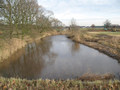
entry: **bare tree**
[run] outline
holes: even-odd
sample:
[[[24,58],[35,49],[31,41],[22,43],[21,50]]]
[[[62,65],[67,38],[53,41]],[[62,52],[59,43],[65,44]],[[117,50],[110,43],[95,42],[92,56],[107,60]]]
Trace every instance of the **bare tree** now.
[[[70,24],[70,30],[77,30],[77,26],[76,21],[74,18],[72,18]]]
[[[96,24],[93,24],[92,23],[91,27],[94,31],[95,25]]]
[[[76,26],[76,21],[73,17],[71,20],[71,26]]]
[[[1,3],[2,1],[2,5],[0,9],[1,13],[1,17],[4,18],[5,23],[9,25],[10,27],[9,31],[11,32],[9,32],[10,38],[12,37],[13,29],[13,21],[12,23],[13,17],[13,12],[14,0],[2,0]]]
[[[37,0],[0,0],[0,19],[4,20],[4,23],[6,23],[6,25],[11,27],[11,28],[8,33],[10,34],[10,38],[11,37],[13,33],[17,33],[17,36],[20,32],[23,36],[26,33],[31,32],[29,31],[35,28],[40,32],[48,30],[51,30],[53,28],[52,25],[54,17],[53,18],[54,13],[48,10],[47,10],[41,6],[39,6]],[[61,22],[56,20],[56,23],[60,25],[61,23]]]
[[[93,24],[92,23],[91,28],[95,28],[95,25]]]
[[[107,19],[104,23],[104,28],[109,29],[111,25],[111,22],[108,20]]]
[[[60,31],[63,27],[63,25],[61,21],[55,18],[52,18],[52,27],[53,27],[58,31]]]

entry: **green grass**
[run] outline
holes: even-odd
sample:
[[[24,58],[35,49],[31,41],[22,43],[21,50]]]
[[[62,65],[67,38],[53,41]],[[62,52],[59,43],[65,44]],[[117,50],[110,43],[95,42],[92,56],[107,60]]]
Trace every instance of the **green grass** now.
[[[120,32],[88,32],[94,35],[95,35],[98,34],[96,35],[100,34],[105,35],[116,36],[120,36]]]
[[[101,32],[98,34],[102,34],[111,35],[120,35],[120,32]]]

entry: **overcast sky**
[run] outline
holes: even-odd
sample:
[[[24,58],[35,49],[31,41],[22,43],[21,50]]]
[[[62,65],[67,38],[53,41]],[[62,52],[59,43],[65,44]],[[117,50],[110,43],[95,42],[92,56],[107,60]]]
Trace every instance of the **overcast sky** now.
[[[103,22],[107,19],[108,19],[112,22],[110,23],[116,24],[120,24],[120,0],[38,0],[39,4],[40,5],[41,5],[47,9],[52,11],[54,12],[54,16],[63,22],[64,24],[69,25],[72,18],[76,19],[76,21],[78,24],[79,25],[89,25],[93,24],[98,25],[103,25]]]

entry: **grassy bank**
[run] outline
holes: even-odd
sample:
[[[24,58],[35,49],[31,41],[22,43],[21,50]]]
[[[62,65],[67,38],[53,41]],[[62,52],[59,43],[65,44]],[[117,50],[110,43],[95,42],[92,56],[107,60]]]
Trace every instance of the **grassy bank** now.
[[[120,61],[120,37],[117,36],[120,35],[120,33],[118,32],[114,33],[108,32],[96,32],[98,33],[94,32],[96,33],[92,32],[92,33],[87,31],[79,30],[77,31],[72,31],[68,33],[68,37],[72,39],[73,41],[84,44],[88,46],[96,49],[99,50],[99,51],[104,53],[112,57],[118,59],[116,60]]]
[[[73,80],[65,80],[67,81],[61,80],[56,80],[58,81],[46,79],[47,80],[38,79],[40,80],[31,80],[21,79],[9,78],[11,79],[3,78],[1,76],[0,81],[0,89],[3,90],[19,90],[17,89],[22,90],[120,90],[120,81],[116,80],[112,80],[106,81],[107,80],[101,81],[103,80],[89,81]]]
[[[6,39],[0,38],[0,42],[1,40],[0,45],[0,62],[2,62],[3,61],[16,52],[20,49],[24,47],[29,43],[31,43],[35,41],[38,41],[45,37],[53,35],[62,34],[64,34],[64,32],[50,31],[46,31],[48,32],[39,33],[35,32],[31,32],[31,34],[27,35],[26,35],[22,38],[21,36],[17,37],[14,37],[10,39]]]

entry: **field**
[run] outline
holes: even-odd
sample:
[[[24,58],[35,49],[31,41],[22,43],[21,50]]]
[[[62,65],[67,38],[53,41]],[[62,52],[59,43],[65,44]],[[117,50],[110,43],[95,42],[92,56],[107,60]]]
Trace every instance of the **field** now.
[[[100,34],[113,36],[120,36],[120,32],[107,32],[103,31],[105,32],[88,32],[91,34],[96,35]]]

